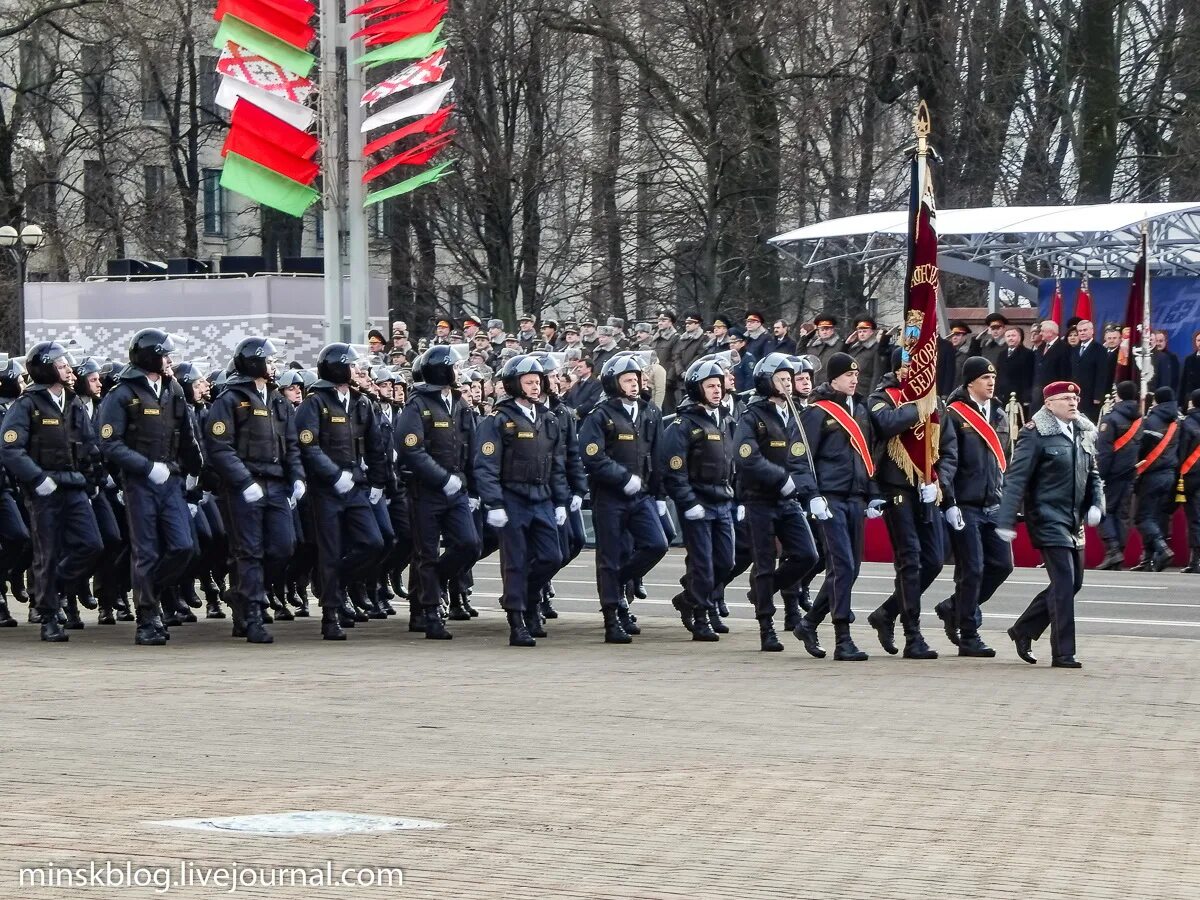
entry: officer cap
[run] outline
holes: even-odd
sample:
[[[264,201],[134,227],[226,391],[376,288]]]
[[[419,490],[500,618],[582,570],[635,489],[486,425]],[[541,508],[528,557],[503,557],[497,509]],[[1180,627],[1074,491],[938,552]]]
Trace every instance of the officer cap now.
[[[827,313],[822,313],[814,318],[814,325],[818,327],[823,327],[837,328],[837,318]]]
[[[963,386],[968,385],[979,378],[988,375],[995,375],[997,370],[991,361],[983,357],[978,356],[974,356],[967,359],[964,364],[963,371]]]

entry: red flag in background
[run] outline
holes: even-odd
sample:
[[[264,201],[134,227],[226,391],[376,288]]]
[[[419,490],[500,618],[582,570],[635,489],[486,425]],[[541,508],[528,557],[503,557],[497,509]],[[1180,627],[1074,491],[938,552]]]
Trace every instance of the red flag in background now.
[[[450,104],[436,112],[415,121],[403,127],[372,141],[364,147],[364,155],[370,155],[399,140],[419,133],[434,134],[442,128],[449,115],[454,110],[454,105]]]
[[[1143,232],[1142,239],[1141,253],[1135,268],[1123,324],[1121,342],[1119,346],[1117,362],[1114,373],[1114,384],[1124,380],[1138,380],[1138,371],[1132,351],[1141,346],[1143,337],[1143,321],[1149,289],[1148,252],[1148,236]]]
[[[1055,290],[1052,298],[1049,319],[1055,322],[1061,330],[1063,321],[1063,299],[1060,279],[1056,278],[1055,285]]]
[[[315,36],[315,30],[305,22],[298,21],[286,13],[260,0],[219,0],[213,19],[220,22],[226,15],[231,15],[294,47],[304,50],[311,44]]]
[[[1075,316],[1082,320],[1094,321],[1093,316],[1093,300],[1090,291],[1087,274],[1085,273],[1082,278],[1075,306]]]
[[[316,136],[296,128],[268,113],[244,98],[239,98],[233,109],[230,124],[231,132],[235,130],[251,132],[288,153],[310,161],[318,150],[319,142]]]

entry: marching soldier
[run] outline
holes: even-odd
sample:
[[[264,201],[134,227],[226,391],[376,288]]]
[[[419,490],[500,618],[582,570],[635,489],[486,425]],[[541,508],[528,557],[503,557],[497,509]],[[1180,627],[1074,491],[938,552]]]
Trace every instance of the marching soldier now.
[[[600,377],[606,397],[584,420],[580,433],[584,464],[589,479],[596,544],[597,582],[605,625],[606,643],[630,643],[629,625],[633,625],[624,593],[625,584],[642,579],[666,553],[668,545],[655,504],[661,493],[661,477],[655,462],[658,440],[657,419],[646,415],[646,404],[639,399],[642,364],[635,356],[616,356],[607,363]],[[626,554],[626,535],[631,539],[632,552]]]
[[[953,421],[957,448],[957,466],[952,485],[956,504],[945,511],[956,562],[954,596],[934,607],[951,642],[957,645],[959,657],[994,657],[996,652],[979,637],[980,605],[986,602],[1014,569],[1011,547],[996,534],[996,519],[1002,495],[1010,435],[1006,411],[995,398],[996,366],[981,355],[969,358],[964,365],[963,384],[949,396],[946,417]]]
[[[724,584],[733,565],[734,546],[733,483],[734,470],[733,425],[717,411],[724,392],[725,371],[718,362],[701,359],[692,364],[684,375],[683,384],[686,399],[678,408],[675,420],[664,431],[659,459],[664,486],[679,511],[683,538],[686,549],[685,599],[680,605],[681,616],[694,641],[716,641],[720,639],[710,622],[717,615],[715,592]]]
[[[566,524],[570,494],[565,475],[565,450],[559,418],[540,404],[545,370],[537,359],[525,354],[509,360],[499,372],[507,395],[480,424],[475,443],[475,479],[488,526],[498,530],[503,587],[501,602],[510,626],[509,646],[535,647],[535,637],[544,637],[539,606],[541,587],[553,577],[563,563],[558,529]]]
[[[273,388],[275,348],[267,338],[248,337],[239,342],[233,356],[234,375],[226,379],[226,389],[209,411],[205,433],[209,461],[220,477],[230,550],[236,570],[231,592],[235,636],[244,636],[249,643],[270,643],[274,640],[263,624],[267,585],[279,582],[296,546],[293,508],[306,491],[292,404]]]
[[[801,578],[797,583],[780,591],[785,610],[784,629],[792,632],[798,623],[802,611],[806,612],[811,609],[810,594],[810,586],[816,575],[823,571],[825,567],[821,533],[819,529],[814,531],[810,527],[817,553],[817,560]],[[794,355],[791,357],[797,370],[793,374],[793,397],[797,413],[802,416],[809,403],[814,387],[814,374],[813,358],[807,355],[799,356]]]
[[[1105,515],[1099,529],[1106,548],[1106,555],[1098,568],[1106,570],[1120,569],[1125,557],[1125,547],[1130,525],[1129,520],[1139,449],[1137,438],[1142,426],[1139,406],[1137,385],[1132,381],[1122,381],[1116,387],[1117,401],[1110,412],[1100,420],[1098,435],[1098,470],[1105,486]]]
[[[178,583],[195,551],[195,533],[184,493],[185,475],[199,476],[204,463],[197,430],[181,387],[171,375],[171,354],[176,348],[170,335],[158,329],[145,329],[133,335],[129,347],[129,364],[116,378],[115,385],[100,404],[100,448],[109,464],[120,469],[133,563],[133,581],[138,624],[136,644],[160,645],[170,638],[158,610],[173,608],[169,590]]]
[[[817,482],[829,506],[830,516],[819,523],[824,537],[826,576],[812,609],[801,617],[793,632],[811,655],[823,659],[825,651],[818,642],[816,629],[827,613],[832,615],[836,637],[835,660],[862,661],[869,657],[853,643],[849,628],[852,620],[851,593],[861,567],[864,531],[863,517],[880,518],[884,501],[876,496],[871,423],[867,405],[857,393],[858,364],[846,353],[834,353],[826,366],[828,381],[817,388],[800,422],[808,438]]]
[[[413,582],[416,589],[410,598],[410,630],[424,630],[427,639],[451,639],[440,615],[442,585],[458,580],[481,556],[481,541],[475,525],[470,502],[474,485],[470,454],[475,430],[475,415],[456,388],[455,355],[448,347],[431,347],[415,363],[414,378],[418,380],[395,425],[395,445],[402,463],[410,472],[413,548]],[[439,540],[444,546],[439,556]]]
[[[920,628],[921,596],[941,572],[945,555],[943,522],[936,505],[940,486],[945,507],[954,507],[953,490],[957,448],[953,432],[953,421],[943,417],[940,423],[939,450],[933,483],[919,483],[920,475],[906,473],[885,449],[878,454],[877,484],[885,500],[884,519],[892,546],[896,579],[894,593],[868,617],[868,622],[876,631],[882,646],[888,654],[895,654],[894,632],[896,618],[900,617],[905,637],[904,659],[935,660],[938,653],[927,645]],[[874,435],[881,443],[897,437],[913,428],[920,419],[915,403],[902,404],[898,401],[904,353],[898,348],[892,352],[891,368],[867,401]]]
[[[1200,389],[1191,392],[1189,396],[1189,410],[1181,425],[1180,455],[1183,461],[1180,467],[1180,479],[1182,486],[1188,527],[1189,561],[1182,571],[1189,574],[1200,574],[1200,469],[1196,468],[1200,460]]]
[[[1051,584],[1037,596],[1008,631],[1020,658],[1030,664],[1036,664],[1031,645],[1050,626],[1053,667],[1082,668],[1075,655],[1074,597],[1082,587],[1084,524],[1098,526],[1104,509],[1103,486],[1096,466],[1095,447],[1096,427],[1078,413],[1079,386],[1063,381],[1049,383],[1043,390],[1043,405],[1023,429],[1007,471],[1000,509],[996,516],[996,535],[1009,542],[1014,541],[1017,515],[1024,504],[1026,526],[1033,546],[1041,552]]]
[[[58,620],[63,594],[89,576],[104,549],[87,492],[93,488],[92,473],[100,458],[88,414],[67,386],[72,376],[69,352],[58,342],[40,342],[29,350],[25,368],[33,383],[11,403],[3,421],[3,441],[0,458],[13,479],[23,486],[33,545],[33,594],[29,603],[35,605],[41,620],[41,640],[51,642],[65,642],[69,639]]]
[[[349,603],[344,585],[362,580],[381,555],[384,544],[371,505],[381,500],[386,479],[386,451],[368,401],[350,386],[352,378],[351,365],[360,357],[348,343],[332,343],[323,348],[318,357],[316,380],[298,409],[295,419],[317,549],[317,591],[322,609],[322,637],[326,640],[346,640],[343,626],[353,627],[353,619],[338,614]]]
[[[1140,433],[1139,461],[1136,466],[1135,499],[1135,526],[1141,536],[1143,545],[1143,561],[1134,569],[1160,571],[1172,561],[1173,554],[1168,544],[1168,519],[1173,506],[1179,461],[1178,408],[1172,387],[1159,387],[1154,394],[1155,404],[1143,418]]]
[[[15,598],[18,586],[22,586],[25,570],[29,567],[32,557],[32,547],[28,528],[18,506],[18,489],[4,467],[0,465],[0,561],[0,627],[17,627],[17,621],[11,614],[7,605],[8,584],[12,583]],[[6,415],[13,401],[22,394],[22,369],[15,359],[7,359],[0,367],[0,420]]]

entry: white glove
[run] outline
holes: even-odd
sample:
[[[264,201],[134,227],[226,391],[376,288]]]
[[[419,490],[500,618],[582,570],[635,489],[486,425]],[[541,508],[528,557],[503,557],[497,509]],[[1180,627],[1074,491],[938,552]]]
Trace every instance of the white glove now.
[[[696,521],[703,519],[705,514],[704,506],[697,504],[685,511],[684,516],[687,520]]]
[[[199,506],[193,503],[189,503],[188,506],[189,512],[192,518],[195,518],[198,514],[199,510]]]
[[[883,508],[885,504],[881,498],[870,501],[866,510],[866,517],[869,519],[877,519],[883,516]]]
[[[185,490],[190,491],[194,490],[198,486],[199,480],[197,476],[191,475],[187,475],[185,479]]]
[[[339,495],[343,495],[349,492],[354,486],[354,479],[352,473],[344,469],[334,485],[335,490]]]
[[[502,528],[506,526],[508,522],[508,517],[505,509],[492,509],[487,512],[486,521],[489,526],[496,528]]]
[[[965,521],[961,511],[957,506],[951,506],[945,510],[944,515],[947,522],[954,531],[962,531],[965,527]]]
[[[1094,527],[1099,525],[1103,516],[1102,510],[1095,506],[1091,506],[1087,512],[1086,517],[1086,525]]]
[[[577,512],[581,510],[583,503],[583,498],[577,495],[572,497],[570,503],[570,512]]]
[[[451,474],[442,489],[445,496],[452,497],[461,491],[462,487],[462,481],[458,476]]]
[[[832,515],[826,498],[819,496],[811,499],[809,503],[809,513],[816,519],[820,521],[825,521],[831,519]]]
[[[657,500],[656,503],[657,514],[661,517],[667,515],[667,506],[666,501],[662,500]]]
[[[105,486],[108,490],[116,487],[116,484],[111,474],[106,476]]]
[[[248,503],[254,503],[264,498],[264,492],[262,487],[256,482],[252,482],[249,486],[244,489],[242,493],[244,500]]]
[[[50,476],[46,476],[35,488],[35,493],[39,496],[50,496],[57,488],[57,484]]]
[[[931,503],[935,501],[937,497],[937,493],[938,489],[936,484],[922,484],[919,489],[920,497],[922,503]]]
[[[468,506],[470,511],[473,512],[477,511],[481,505],[481,501],[476,497],[468,497]]]
[[[166,464],[161,462],[154,462],[148,476],[150,481],[156,485],[160,485],[166,482],[170,475],[170,471]]]
[[[638,493],[642,490],[642,482],[639,476],[635,475],[631,475],[629,480],[624,486],[623,491],[627,496],[632,496]]]
[[[118,490],[116,494],[116,498],[119,504],[124,505],[124,498],[123,491]]]
[[[293,496],[289,496],[287,500],[288,505],[290,510],[294,510],[297,505],[297,501]]]
[[[739,523],[745,519],[746,511],[744,505],[738,505],[736,509],[736,519]]]
[[[788,476],[786,480],[781,487],[780,492],[782,497],[787,497],[794,493],[796,486],[791,476]]]
[[[558,526],[562,526],[566,523],[567,517],[567,512],[566,507],[555,507],[555,521]]]
[[[996,535],[1003,540],[1010,543],[1014,541],[1017,534],[1015,530],[1003,528],[996,528],[995,531]]]
[[[293,505],[303,498],[306,493],[306,485],[304,481],[296,480],[293,485],[293,491],[291,497]]]
[[[371,487],[369,495],[369,501],[371,505],[375,505],[382,499],[384,492],[382,488],[376,487]]]

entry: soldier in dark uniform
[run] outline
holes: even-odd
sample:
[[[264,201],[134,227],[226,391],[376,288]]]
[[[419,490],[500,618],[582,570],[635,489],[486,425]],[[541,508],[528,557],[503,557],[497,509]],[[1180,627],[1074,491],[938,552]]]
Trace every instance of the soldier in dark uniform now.
[[[925,660],[936,659],[938,653],[929,647],[920,629],[921,597],[941,572],[945,555],[943,519],[937,508],[939,484],[944,508],[954,506],[954,478],[957,450],[953,421],[941,416],[934,483],[922,483],[923,473],[906,473],[886,449],[886,442],[913,428],[920,419],[915,403],[899,404],[892,391],[898,391],[905,363],[902,350],[898,348],[892,352],[891,368],[867,400],[874,436],[880,444],[875,481],[885,500],[884,517],[892,547],[896,573],[895,590],[867,619],[887,653],[895,654],[894,632],[897,616],[901,621],[905,637],[904,658]]]
[[[792,632],[798,623],[801,613],[811,609],[810,586],[816,575],[825,570],[821,531],[810,526],[817,553],[817,559],[795,584],[781,589],[780,594],[783,600],[785,612],[784,629]],[[807,407],[814,388],[814,356],[789,354],[795,368],[792,379],[794,406],[801,417]]]
[[[210,409],[204,434],[210,463],[220,476],[231,553],[236,569],[230,592],[235,637],[244,635],[249,643],[270,643],[274,640],[263,624],[267,584],[282,581],[283,571],[295,548],[294,505],[306,494],[306,484],[301,461],[293,406],[273,389],[275,346],[264,337],[245,337],[233,352],[234,375],[226,379],[226,390]]]
[[[993,657],[996,651],[985,645],[979,635],[979,610],[1014,569],[1011,547],[996,535],[996,518],[1002,494],[1010,438],[1007,415],[1002,404],[995,398],[996,366],[987,359],[978,355],[965,361],[962,385],[949,396],[946,418],[953,421],[957,447],[957,465],[952,491],[956,504],[944,510],[955,557],[955,594],[934,607],[950,640],[958,646],[960,657]]]
[[[1188,527],[1189,561],[1182,571],[1189,574],[1200,574],[1200,467],[1200,389],[1192,391],[1189,396],[1189,408],[1186,416],[1182,421],[1179,454],[1181,459],[1180,478]]]
[[[414,378],[418,381],[395,426],[395,445],[401,462],[410,472],[413,548],[413,584],[417,589],[410,595],[410,630],[424,629],[427,639],[450,639],[440,614],[442,585],[456,580],[479,559],[482,549],[469,502],[475,487],[470,454],[475,428],[475,415],[456,388],[455,355],[449,348],[434,347],[421,356],[414,367]],[[444,546],[439,556],[439,540]]]
[[[687,549],[684,600],[676,601],[682,618],[694,641],[717,641],[720,637],[712,628],[711,619],[717,615],[715,593],[727,580],[734,558],[734,467],[733,422],[722,419],[718,409],[724,393],[725,370],[718,362],[701,359],[692,364],[683,377],[685,400],[678,408],[674,421],[664,430],[658,460],[664,486],[679,512],[684,544]]]
[[[299,499],[293,512],[293,525],[296,536],[296,545],[285,571],[285,582],[286,600],[295,610],[294,615],[298,618],[310,617],[307,587],[313,571],[316,554],[316,542],[312,532],[312,519],[307,494]],[[306,371],[293,369],[281,373],[277,380],[279,394],[297,411],[304,398]],[[315,381],[315,372],[310,375]]]
[[[858,365],[848,354],[834,353],[826,366],[828,381],[817,388],[800,421],[808,438],[818,483],[832,516],[820,522],[823,536],[827,574],[812,609],[801,618],[793,632],[811,655],[822,659],[826,653],[817,640],[816,627],[831,612],[836,635],[835,660],[862,661],[869,657],[854,644],[850,634],[852,590],[860,569],[863,554],[864,518],[880,518],[884,501],[876,496],[873,435],[867,405],[857,394]]]
[[[394,433],[402,403],[397,401],[397,386],[402,397],[403,388],[398,375],[383,365],[372,368],[372,379],[379,393],[377,413],[382,438],[389,460],[386,470],[387,482],[384,493],[384,502],[393,538],[383,556],[375,590],[378,605],[388,617],[397,613],[389,602],[393,595],[386,587],[393,572],[407,568],[412,555],[411,524],[411,513],[406,486],[398,470],[399,453],[395,447]]]
[[[656,500],[665,498],[661,486],[661,475],[655,463],[659,437],[656,417],[646,415],[646,404],[640,398],[642,364],[633,354],[612,358],[600,376],[606,397],[585,420],[580,431],[584,465],[589,479],[596,544],[597,583],[605,624],[605,642],[628,643],[632,640],[627,625],[636,624],[631,621],[623,586],[641,579],[665,554],[669,546],[657,512]],[[626,537],[631,538],[632,553],[626,553]]]
[[[0,465],[0,627],[14,627],[18,624],[7,606],[8,584],[13,584],[15,597],[17,585],[23,586],[24,571],[29,567],[32,557],[32,546],[28,528],[19,508],[18,488],[4,467]],[[13,401],[22,394],[22,370],[16,359],[7,359],[0,367],[0,420],[7,413]]]
[[[737,423],[735,439],[738,474],[738,499],[744,504],[754,567],[750,594],[760,628],[760,650],[777,652],[784,649],[773,628],[774,595],[792,586],[815,565],[819,556],[806,517],[806,508],[820,521],[830,517],[828,504],[819,492],[794,404],[789,403],[799,362],[788,354],[771,353],[756,365],[754,375],[755,397]]]
[[[369,403],[350,387],[352,364],[359,356],[349,344],[333,343],[323,348],[318,357],[317,378],[295,415],[301,458],[306,475],[307,495],[317,549],[316,589],[322,606],[322,639],[345,640],[344,626],[353,627],[353,616],[347,617],[343,608],[349,604],[344,585],[361,580],[383,552],[383,541],[371,505],[382,498],[386,477],[387,453]]]
[[[1173,553],[1169,545],[1169,518],[1174,506],[1175,491],[1180,461],[1179,448],[1179,413],[1173,388],[1160,386],[1154,393],[1154,405],[1143,418],[1139,436],[1139,461],[1136,467],[1134,524],[1142,539],[1144,559],[1133,569],[1140,570],[1160,571],[1172,562]]]
[[[1130,529],[1130,511],[1140,445],[1137,438],[1142,426],[1137,385],[1132,381],[1122,381],[1116,387],[1116,402],[1110,412],[1102,417],[1099,426],[1097,446],[1099,473],[1105,485],[1105,516],[1098,528],[1106,548],[1106,555],[1098,568],[1106,570],[1118,570],[1124,562],[1126,543]]]
[[[524,354],[508,361],[499,373],[507,396],[480,423],[475,442],[475,480],[488,526],[498,530],[503,586],[501,605],[506,612],[510,629],[509,646],[533,647],[546,633],[540,624],[539,595],[541,587],[556,573],[563,563],[558,529],[566,524],[570,494],[565,475],[565,449],[559,419],[540,404],[545,370],[537,359]]]
[[[1015,539],[1016,517],[1024,504],[1026,526],[1033,546],[1041,551],[1050,582],[1008,631],[1020,659],[1036,665],[1031,646],[1050,626],[1053,667],[1082,668],[1075,658],[1074,597],[1082,587],[1084,524],[1098,526],[1104,506],[1103,487],[1096,465],[1096,427],[1078,413],[1079,386],[1071,382],[1052,382],[1043,389],[1043,405],[1022,431],[1007,471],[1002,501],[996,519],[997,535],[1009,542]]]
[[[23,486],[33,543],[33,595],[30,602],[35,605],[41,620],[41,640],[62,643],[69,639],[58,620],[63,593],[90,575],[104,548],[87,494],[93,487],[92,473],[100,460],[89,417],[67,386],[72,374],[69,352],[58,342],[41,342],[30,348],[25,367],[33,383],[12,402],[4,418],[0,459],[14,480]]]
[[[129,348],[130,364],[117,377],[115,386],[102,400],[100,412],[100,447],[109,465],[120,469],[133,563],[134,596],[138,612],[137,644],[160,645],[169,638],[158,611],[171,609],[174,601],[169,592],[182,577],[195,551],[195,532],[184,494],[185,475],[199,476],[204,463],[197,429],[180,385],[170,375],[170,355],[176,348],[169,334],[157,329],[144,329],[133,336]]]

